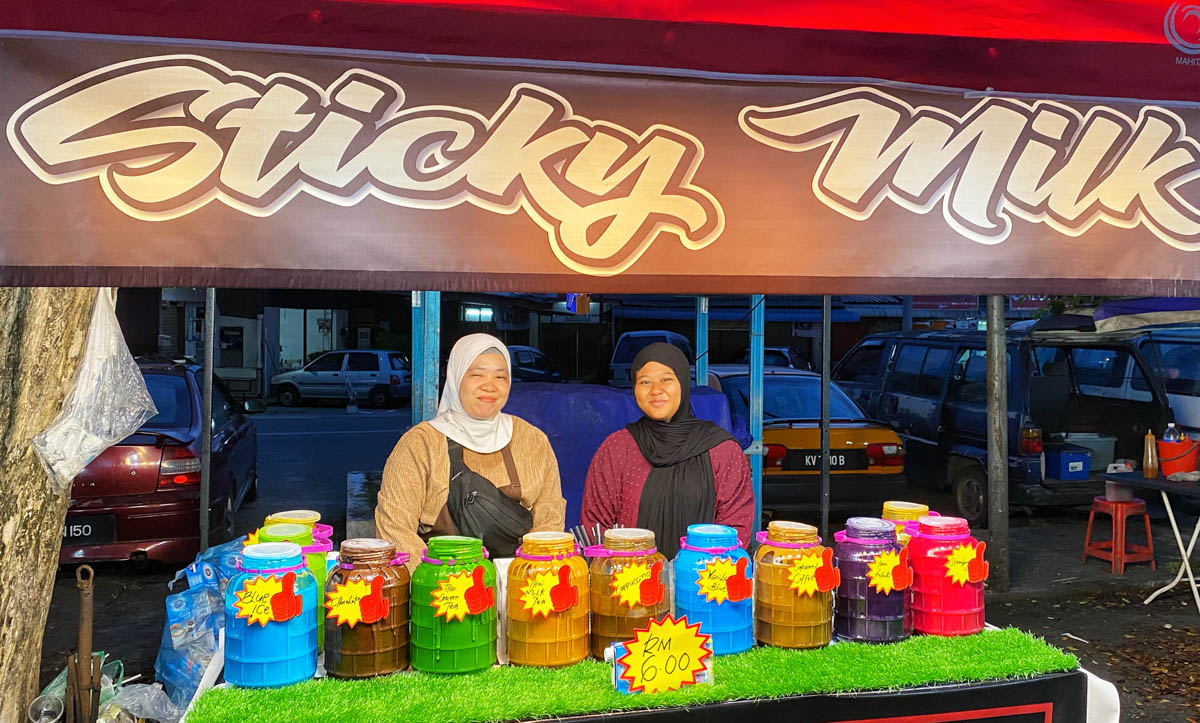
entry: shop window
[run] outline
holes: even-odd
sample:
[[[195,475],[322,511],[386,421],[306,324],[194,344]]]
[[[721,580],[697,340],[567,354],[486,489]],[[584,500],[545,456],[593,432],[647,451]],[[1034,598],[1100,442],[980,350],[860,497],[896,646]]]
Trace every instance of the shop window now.
[[[244,329],[240,326],[222,326],[219,331],[219,349],[218,366],[225,368],[238,367],[244,366]]]

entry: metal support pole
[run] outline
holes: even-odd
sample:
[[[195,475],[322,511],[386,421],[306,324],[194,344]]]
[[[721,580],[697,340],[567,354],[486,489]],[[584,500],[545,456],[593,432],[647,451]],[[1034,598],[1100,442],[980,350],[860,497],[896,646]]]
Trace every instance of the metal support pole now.
[[[1007,366],[1005,317],[1004,312],[1005,296],[992,295],[987,298],[987,392],[988,450],[989,527],[991,538],[987,555],[990,565],[989,579],[991,588],[999,592],[1008,592],[1010,581],[1009,553],[1008,405],[1007,394]]]
[[[209,545],[210,519],[209,515],[211,487],[212,419],[215,320],[216,312],[215,288],[206,288],[205,301],[204,345],[204,363],[202,396],[201,457],[201,475],[199,499],[200,550],[203,553]]]
[[[765,296],[760,294],[751,295],[750,368],[749,372],[750,412],[749,429],[752,442],[749,450],[752,479],[752,486],[755,504],[754,529],[756,533],[762,528],[762,494],[763,432],[763,391],[765,316]]]
[[[707,296],[696,296],[696,309],[695,370],[696,378],[694,383],[698,386],[706,386],[708,379],[709,351],[709,300]]]
[[[435,416],[437,412],[440,345],[440,291],[412,291],[412,367],[411,418],[414,426]]]
[[[410,412],[412,426],[416,426],[422,419],[423,380],[424,372],[423,364],[424,316],[423,292],[417,291],[411,291],[411,375]]]
[[[441,302],[440,291],[425,291],[423,304],[424,314],[422,354],[423,371],[422,384],[421,422],[431,419],[437,414],[440,364],[440,316]]]
[[[824,540],[829,541],[830,477],[830,426],[831,314],[831,295],[822,295],[821,375],[820,402],[820,436],[821,454],[820,481],[821,489],[820,512],[820,534]]]
[[[913,327],[913,296],[902,296],[902,331],[911,331]]]

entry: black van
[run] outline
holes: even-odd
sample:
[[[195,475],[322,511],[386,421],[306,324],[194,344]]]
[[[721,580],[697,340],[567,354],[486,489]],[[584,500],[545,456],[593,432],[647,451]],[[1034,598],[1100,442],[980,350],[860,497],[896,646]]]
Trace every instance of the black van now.
[[[1087,504],[1104,489],[1098,476],[1112,459],[1141,459],[1147,428],[1159,434],[1173,417],[1162,383],[1127,334],[1106,335],[1074,332],[1010,331],[1007,335],[1009,470],[1011,504],[1027,506]],[[907,478],[953,488],[958,514],[975,523],[985,522],[987,509],[986,332],[930,331],[874,334],[863,339],[834,367],[833,380],[871,416],[894,427],[905,442],[908,451]],[[1070,473],[1059,474],[1053,466],[1047,469],[1047,454],[1071,450],[1075,460],[1080,449],[1090,452],[1090,467],[1084,472],[1075,462]]]

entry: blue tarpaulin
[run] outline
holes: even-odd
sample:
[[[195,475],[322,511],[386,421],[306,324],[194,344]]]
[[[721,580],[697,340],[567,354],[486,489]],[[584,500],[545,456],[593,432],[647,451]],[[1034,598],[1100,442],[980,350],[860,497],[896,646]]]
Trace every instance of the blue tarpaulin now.
[[[1096,330],[1100,332],[1116,331],[1151,326],[1200,323],[1200,298],[1151,297],[1126,299],[1105,302],[1097,308],[1093,318]]]
[[[642,416],[629,389],[619,389],[608,386],[542,383],[519,383],[512,386],[505,412],[526,420],[546,433],[557,458],[562,482],[562,492],[567,503],[565,524],[569,527],[579,523],[582,496],[588,468],[595,452],[607,436]],[[696,417],[712,421],[728,431],[732,431],[729,407],[724,394],[705,387],[694,387],[691,392],[692,409]]]

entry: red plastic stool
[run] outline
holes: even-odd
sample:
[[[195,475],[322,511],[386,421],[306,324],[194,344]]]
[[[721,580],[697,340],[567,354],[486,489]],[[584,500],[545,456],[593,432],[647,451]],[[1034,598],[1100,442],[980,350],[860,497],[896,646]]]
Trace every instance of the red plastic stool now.
[[[1150,523],[1145,501],[1135,498],[1131,501],[1110,501],[1099,495],[1093,499],[1086,532],[1083,562],[1090,556],[1110,561],[1112,566],[1112,573],[1123,575],[1126,563],[1143,562],[1150,562],[1152,571],[1156,569]],[[1125,530],[1127,518],[1140,515],[1144,518],[1147,544],[1141,546],[1126,542]],[[1112,516],[1113,526],[1112,539],[1092,541],[1093,522],[1098,512]]]

